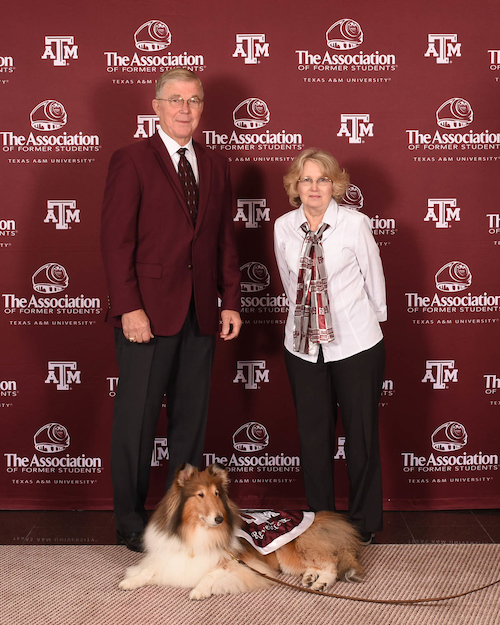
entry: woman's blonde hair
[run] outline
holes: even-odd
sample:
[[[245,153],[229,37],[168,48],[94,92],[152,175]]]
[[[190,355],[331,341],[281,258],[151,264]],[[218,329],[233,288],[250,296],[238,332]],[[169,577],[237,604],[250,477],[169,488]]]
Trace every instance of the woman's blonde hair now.
[[[343,168],[342,171],[337,161],[329,152],[312,148],[308,148],[300,153],[292,163],[288,172],[284,177],[283,181],[285,189],[289,197],[290,204],[295,207],[299,207],[301,203],[300,197],[298,191],[298,180],[301,176],[306,161],[311,161],[317,164],[321,170],[323,175],[333,181],[333,198],[337,201],[341,200],[345,193],[349,184],[349,175]]]

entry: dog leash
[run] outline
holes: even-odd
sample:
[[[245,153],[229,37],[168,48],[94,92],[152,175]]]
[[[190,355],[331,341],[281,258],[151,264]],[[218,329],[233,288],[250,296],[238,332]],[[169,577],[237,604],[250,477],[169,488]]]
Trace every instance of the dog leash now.
[[[276,583],[301,591],[328,597],[353,601],[382,604],[402,605],[424,603],[436,602],[459,598],[471,594],[475,593],[493,586],[500,583],[500,578],[494,581],[485,585],[453,595],[442,597],[433,597],[413,599],[394,600],[388,599],[374,599],[357,597],[328,593],[321,591],[295,585],[285,581],[274,578],[253,568],[242,560],[238,558],[228,551],[228,553],[233,560],[270,581]]]

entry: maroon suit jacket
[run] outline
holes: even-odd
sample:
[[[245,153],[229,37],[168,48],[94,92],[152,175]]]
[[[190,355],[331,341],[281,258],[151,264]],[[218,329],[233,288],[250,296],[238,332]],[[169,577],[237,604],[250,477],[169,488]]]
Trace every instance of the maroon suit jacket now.
[[[150,319],[153,335],[170,336],[179,332],[185,320],[193,292],[201,334],[213,334],[219,329],[218,294],[222,299],[222,309],[240,311],[240,272],[232,216],[232,204],[228,162],[220,155],[194,143],[199,173],[199,206],[196,227],[192,222],[179,179],[171,159],[157,132],[154,136],[119,150],[113,154],[110,162],[103,203],[101,245],[109,293],[107,320],[120,328],[120,317],[124,313],[143,308]]]

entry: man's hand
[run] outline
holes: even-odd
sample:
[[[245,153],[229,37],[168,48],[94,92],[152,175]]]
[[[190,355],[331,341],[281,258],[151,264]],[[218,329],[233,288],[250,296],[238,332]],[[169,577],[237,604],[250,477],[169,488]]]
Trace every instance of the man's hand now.
[[[150,322],[148,317],[143,309],[140,309],[122,314],[121,320],[122,322],[122,327],[125,338],[131,342],[144,343],[148,343],[154,336],[151,331]]]
[[[235,311],[231,310],[222,310],[221,315],[222,325],[222,329],[220,333],[221,338],[226,341],[231,340],[235,338],[239,335],[242,324],[242,321],[239,313]]]

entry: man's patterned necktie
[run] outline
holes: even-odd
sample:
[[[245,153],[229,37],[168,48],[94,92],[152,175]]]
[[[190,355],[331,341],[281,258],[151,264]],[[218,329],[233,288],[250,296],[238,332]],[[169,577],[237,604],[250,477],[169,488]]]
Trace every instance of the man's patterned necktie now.
[[[198,187],[190,164],[185,155],[186,148],[180,148],[178,151],[180,158],[178,166],[178,173],[183,189],[185,198],[192,218],[193,224],[196,224],[196,220],[198,208]]]

